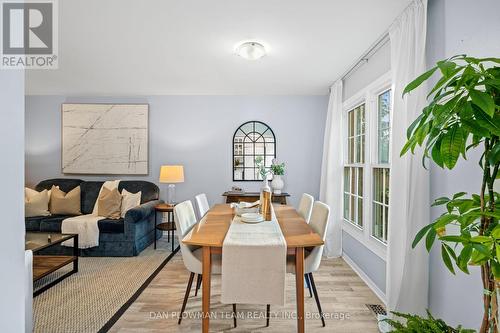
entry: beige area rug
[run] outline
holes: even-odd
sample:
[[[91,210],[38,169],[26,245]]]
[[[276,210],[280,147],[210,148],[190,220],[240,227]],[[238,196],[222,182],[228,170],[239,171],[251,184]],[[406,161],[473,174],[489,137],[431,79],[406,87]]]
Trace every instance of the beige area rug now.
[[[322,327],[314,299],[309,297],[309,292],[305,290],[306,333],[363,333],[378,332],[377,323],[374,315],[365,304],[377,304],[382,303],[369,288],[342,259],[324,259],[320,269],[314,276],[324,312],[326,316],[326,327]],[[201,303],[202,289],[196,297],[192,289],[187,305],[185,316],[180,326],[177,322],[189,275],[183,264],[181,254],[177,253],[113,326],[110,331],[114,333],[174,333],[199,333],[201,329]],[[270,326],[265,328],[265,305],[238,305],[238,328],[233,328],[232,307],[228,304],[221,304],[220,299],[221,276],[213,276],[212,282],[211,303],[213,318],[210,323],[210,332],[260,332],[285,333],[296,332],[295,276],[288,273],[286,284],[286,303],[284,307],[272,306]]]
[[[113,322],[108,323],[119,311],[123,311],[122,306],[128,302],[141,287],[171,254],[171,245],[166,242],[166,235],[157,243],[157,250],[153,250],[153,244],[136,257],[79,257],[79,272],[72,275],[34,298],[34,310],[35,324],[34,333],[72,333],[97,332]],[[58,276],[54,275],[39,281],[35,284],[35,288]],[[72,266],[68,266],[64,271],[70,270]]]

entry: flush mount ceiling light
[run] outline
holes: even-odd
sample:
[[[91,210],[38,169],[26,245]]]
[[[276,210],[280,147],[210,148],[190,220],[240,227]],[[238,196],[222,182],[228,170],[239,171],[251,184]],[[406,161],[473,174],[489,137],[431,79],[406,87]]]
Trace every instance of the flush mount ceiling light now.
[[[256,60],[261,58],[266,55],[266,51],[265,47],[261,43],[255,42],[243,42],[237,46],[235,51],[237,55],[245,59],[250,60]]]

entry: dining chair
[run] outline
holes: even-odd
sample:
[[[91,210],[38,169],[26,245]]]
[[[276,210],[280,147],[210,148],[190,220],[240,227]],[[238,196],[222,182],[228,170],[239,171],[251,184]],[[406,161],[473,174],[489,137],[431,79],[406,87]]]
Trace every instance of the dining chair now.
[[[210,208],[207,197],[205,193],[202,193],[195,196],[195,200],[198,211],[199,216],[200,220],[206,213]]]
[[[299,203],[298,209],[298,213],[304,218],[307,223],[309,223],[314,202],[314,197],[309,194],[305,193],[304,192]]]
[[[320,267],[324,245],[315,247],[310,251],[306,251],[304,262],[304,271],[306,280],[310,282],[320,317],[322,322],[322,327],[326,326],[317,290],[313,276],[313,272],[316,272]],[[315,232],[325,241],[329,221],[330,211],[329,206],[317,200],[313,205],[310,221],[310,225],[314,232]],[[295,261],[290,257],[287,261],[287,273],[295,273]]]
[[[196,294],[202,279],[202,248],[185,245],[182,240],[191,230],[197,223],[194,209],[191,201],[188,200],[176,205],[174,209],[174,220],[176,225],[183,262],[190,274],[178,322],[179,326],[181,324],[182,318],[192,286],[195,275],[198,274]],[[212,274],[221,274],[222,260],[221,255],[212,255]],[[234,314],[233,319],[234,327],[237,327],[236,316]],[[233,313],[236,314],[236,305],[233,303]]]

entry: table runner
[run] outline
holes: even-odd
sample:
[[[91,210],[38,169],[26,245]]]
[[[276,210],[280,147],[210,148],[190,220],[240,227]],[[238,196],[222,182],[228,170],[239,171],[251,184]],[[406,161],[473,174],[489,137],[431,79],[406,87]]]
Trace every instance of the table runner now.
[[[222,285],[221,302],[228,304],[261,304],[284,305],[285,301],[285,289],[287,245],[273,210],[272,220],[254,224],[248,224],[241,221],[241,217],[235,216],[224,240],[222,259]]]

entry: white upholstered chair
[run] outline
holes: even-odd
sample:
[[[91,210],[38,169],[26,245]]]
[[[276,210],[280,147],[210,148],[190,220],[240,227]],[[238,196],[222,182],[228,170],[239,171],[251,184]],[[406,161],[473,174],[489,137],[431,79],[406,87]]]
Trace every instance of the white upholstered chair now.
[[[185,309],[192,285],[195,274],[198,274],[195,296],[196,296],[202,280],[202,249],[203,248],[185,245],[182,240],[191,230],[197,223],[194,209],[191,201],[188,200],[178,204],[174,207],[174,219],[176,226],[178,239],[184,265],[189,272],[190,270],[190,275],[179,317],[178,324],[181,323],[183,313]],[[221,274],[221,265],[222,261],[220,255],[212,255],[212,274]],[[236,305],[233,303],[233,311],[236,312]],[[236,316],[234,316],[234,325],[236,328]]]
[[[304,270],[306,281],[310,282],[322,323],[323,327],[325,326],[325,321],[315,283],[312,274],[318,270],[320,266],[324,246],[313,247],[312,251],[308,251],[305,255],[304,264]],[[329,222],[330,210],[329,206],[316,200],[313,205],[310,221],[310,225],[313,230],[320,235],[320,236],[324,242]],[[287,262],[287,273],[295,273],[295,261],[291,257]]]
[[[207,197],[205,193],[202,193],[195,196],[195,200],[198,211],[199,216],[200,220],[206,213],[210,208]]]
[[[298,213],[304,218],[307,223],[309,223],[314,202],[314,197],[309,194],[305,193],[304,193],[301,198],[300,203],[299,201]]]

